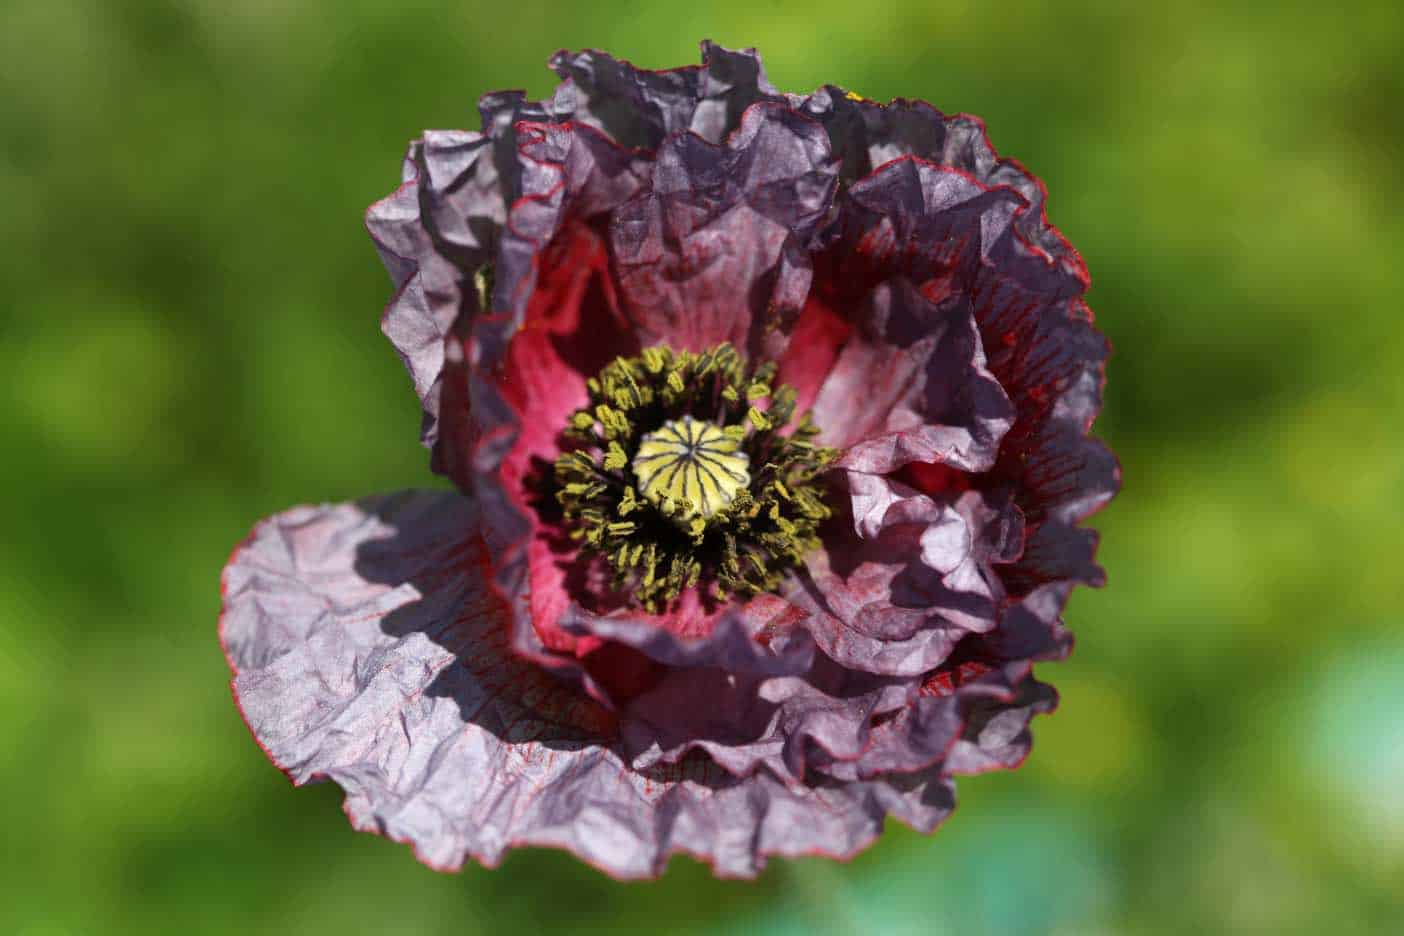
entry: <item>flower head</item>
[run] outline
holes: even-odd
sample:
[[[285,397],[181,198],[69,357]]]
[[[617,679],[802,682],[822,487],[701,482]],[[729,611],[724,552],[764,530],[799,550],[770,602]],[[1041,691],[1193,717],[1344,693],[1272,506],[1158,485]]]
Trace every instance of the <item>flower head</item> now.
[[[553,58],[562,83],[546,102],[503,93],[483,98],[481,132],[429,132],[410,146],[399,190],[370,209],[367,224],[398,288],[382,321],[420,396],[433,469],[454,480],[458,493],[414,492],[280,514],[258,526],[225,568],[221,629],[241,710],[263,749],[298,783],[330,778],[345,788],[352,823],[410,843],[425,863],[448,869],[529,843],[565,847],[618,877],[654,876],[677,851],[709,861],[719,875],[751,876],[770,855],[852,855],[877,837],[887,814],[929,831],[953,809],[953,775],[1016,766],[1028,752],[1030,716],[1053,708],[1056,694],[1031,676],[1033,662],[1064,657],[1072,643],[1058,616],[1076,583],[1101,584],[1093,534],[1077,524],[1114,495],[1120,474],[1112,454],[1086,435],[1100,405],[1106,345],[1081,298],[1089,281],[1079,256],[1045,220],[1043,186],[1016,163],[996,157],[978,121],[899,99],[883,106],[829,86],[804,97],[773,90],[756,55],[705,44],[703,66],[652,73],[594,51]]]

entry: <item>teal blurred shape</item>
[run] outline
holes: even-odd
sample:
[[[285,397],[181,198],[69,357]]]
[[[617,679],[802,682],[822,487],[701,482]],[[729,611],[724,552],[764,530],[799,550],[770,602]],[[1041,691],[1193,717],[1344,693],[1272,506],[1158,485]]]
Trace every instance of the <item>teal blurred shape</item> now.
[[[1297,754],[1303,774],[1315,781],[1315,788],[1342,807],[1349,817],[1334,830],[1346,848],[1366,848],[1366,860],[1383,860],[1404,868],[1404,647],[1385,644],[1380,646],[1352,647],[1327,658],[1304,688],[1308,710],[1298,734]]]
[[[786,872],[793,885],[786,900],[743,921],[743,928],[773,936],[807,933],[878,933],[898,935],[1022,936],[1089,927],[1106,918],[1115,905],[1117,880],[1094,833],[1096,820],[1051,799],[1014,795],[981,815],[978,828],[947,826],[933,839],[904,841],[904,847],[887,850],[879,860],[851,869],[813,862],[798,864]]]

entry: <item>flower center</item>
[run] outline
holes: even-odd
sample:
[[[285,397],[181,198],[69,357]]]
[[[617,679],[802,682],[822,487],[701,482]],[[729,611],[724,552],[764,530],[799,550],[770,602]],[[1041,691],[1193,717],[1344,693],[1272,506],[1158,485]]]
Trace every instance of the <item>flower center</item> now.
[[[617,358],[587,381],[590,405],[572,414],[564,434],[571,445],[554,465],[555,494],[571,536],[587,554],[604,560],[613,571],[613,588],[626,591],[648,610],[655,611],[694,586],[722,597],[773,590],[818,542],[817,527],[830,514],[821,477],[837,453],[812,444],[819,431],[806,413],[791,426],[797,396],[792,388],[770,386],[777,369],[772,362],[754,368],[728,343],[695,354],[656,345],[635,357]]]
[[[671,420],[655,431],[643,436],[632,462],[637,490],[653,505],[679,521],[688,521],[699,516],[708,520],[732,504],[738,493],[750,485],[749,457],[740,450],[740,441],[726,436],[718,426],[685,416],[680,420]]]

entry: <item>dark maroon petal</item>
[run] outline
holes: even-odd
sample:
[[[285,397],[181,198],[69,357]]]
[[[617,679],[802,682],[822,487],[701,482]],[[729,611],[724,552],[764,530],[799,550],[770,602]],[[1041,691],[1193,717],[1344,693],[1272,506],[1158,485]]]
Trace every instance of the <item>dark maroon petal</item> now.
[[[947,134],[943,115],[926,102],[897,99],[885,105],[848,93],[834,86],[826,86],[815,91],[800,103],[800,109],[822,121],[830,135],[835,154],[841,160],[841,177],[847,181],[856,181],[889,161],[905,156],[915,156],[938,162]]]
[[[1037,515],[1048,514],[1066,522],[1076,522],[1104,505],[1119,487],[1119,466],[1102,444],[1085,437],[1101,405],[1103,374],[1110,346],[1092,324],[1090,312],[1080,299],[1049,299],[1012,280],[985,273],[971,297],[989,355],[989,365],[1014,402],[1019,415],[1006,447],[1007,469],[1017,472],[1019,485],[1027,488],[1041,506]],[[1014,461],[1028,462],[1027,467],[1015,468]]]
[[[898,99],[883,105],[828,85],[799,102],[802,110],[823,122],[831,137],[835,154],[840,158],[845,181],[857,181],[893,159],[912,156],[966,173],[985,187],[1007,187],[1019,193],[1027,204],[1013,219],[1013,234],[999,247],[999,256],[1038,276],[1040,266],[1055,295],[1080,293],[1088,283],[1087,271],[1076,251],[1048,221],[1045,213],[1046,187],[1014,159],[1000,158],[989,141],[983,122],[966,114],[947,116],[924,102]]]
[[[977,700],[971,707],[961,736],[946,753],[942,769],[948,775],[970,775],[996,770],[1017,768],[1028,755],[1033,743],[1029,723],[1034,715],[1052,712],[1057,706],[1058,696],[1053,688],[1028,676],[1017,683],[1011,692],[999,692]]]
[[[997,666],[969,662],[948,664],[926,678],[923,688],[902,708],[873,724],[862,752],[853,758],[819,758],[813,762],[815,769],[837,779],[848,780],[937,769],[947,775],[1017,767],[1028,752],[1032,740],[1027,728],[1033,715],[1050,711],[1056,706],[1056,693],[1032,678],[1027,661]]]
[[[891,479],[859,473],[848,474],[854,514],[843,513],[822,529],[823,546],[809,555],[804,571],[792,581],[785,597],[812,613],[807,624],[824,654],[853,669],[880,674],[915,676],[937,668],[966,634],[986,632],[995,628],[1004,596],[1003,584],[993,567],[1019,554],[1022,519],[1012,502],[992,500],[976,490],[937,500]]]
[[[510,94],[485,97],[482,118],[496,139],[480,158],[491,160],[493,180],[511,189],[513,199],[503,224],[491,229],[495,278],[493,314],[461,319],[457,327],[470,335],[460,348],[462,394],[453,413],[467,427],[455,440],[454,459],[466,465],[467,487],[476,491],[485,517],[484,535],[494,550],[496,582],[515,610],[514,639],[524,656],[591,684],[574,659],[598,648],[597,644],[579,646],[552,623],[565,606],[563,579],[547,542],[553,531],[540,529],[527,486],[559,454],[559,433],[570,413],[585,402],[584,379],[615,355],[632,348],[614,302],[604,243],[591,225],[639,187],[644,160],[585,125],[550,123],[555,112]],[[445,162],[432,201],[450,216],[462,208],[459,199],[468,180]],[[533,618],[549,623],[542,630],[532,626]]]
[[[869,748],[869,726],[876,717],[897,713],[915,697],[918,682],[869,675],[845,669],[821,656],[804,675],[771,677],[732,673],[714,666],[673,671],[649,692],[632,700],[620,719],[622,735],[635,767],[641,770],[659,763],[678,763],[695,751],[703,751],[732,774],[745,777],[764,767],[793,785],[804,781],[809,761],[856,760]]]
[[[564,543],[559,531],[540,522],[539,497],[529,489],[560,452],[560,433],[572,411],[586,403],[585,380],[616,355],[637,349],[617,305],[605,245],[594,223],[640,186],[641,159],[585,125],[520,123],[515,134],[519,194],[503,232],[494,295],[495,314],[473,322],[470,386],[475,432],[471,454],[473,485],[482,509],[485,538],[494,551],[494,582],[512,601],[514,643],[524,655],[565,675],[573,674],[603,698],[609,692],[592,682],[573,660],[598,648],[598,642],[580,644],[556,624],[571,602],[565,582],[572,548]]]
[[[954,697],[946,698],[917,697],[900,710],[871,728],[867,747],[857,757],[846,759],[834,758],[816,762],[815,769],[836,779],[851,780],[892,773],[907,773],[924,770],[933,765],[941,765],[964,728],[961,700]]]
[[[1029,205],[1014,218],[1012,235],[1002,242],[995,258],[1005,271],[1037,283],[1050,295],[1074,295],[1084,292],[1090,281],[1086,268],[1079,254],[1048,221],[1046,214],[1047,191],[1041,180],[1029,173],[1017,160],[999,157],[989,140],[983,120],[960,113],[946,119],[947,133],[941,163],[971,173],[984,184],[994,187],[1006,186],[1019,192]]]
[[[905,277],[894,277],[873,288],[856,312],[858,324],[852,337],[842,346],[813,404],[814,420],[823,430],[822,443],[842,450],[837,466],[874,475],[890,472],[912,462],[938,462],[974,472],[993,466],[1000,440],[1013,422],[1013,410],[999,384],[986,369],[980,339],[967,303],[955,297],[936,303],[926,297]]]
[[[472,455],[474,486],[482,512],[483,535],[493,551],[493,576],[498,589],[511,600],[517,647],[526,655],[564,675],[578,671],[572,660],[597,648],[599,641],[582,643],[559,627],[561,617],[576,599],[604,607],[617,598],[604,590],[603,583],[573,561],[577,548],[560,527],[554,504],[540,488],[561,448],[561,432],[571,412],[587,403],[585,380],[614,356],[636,350],[612,300],[604,243],[590,227],[573,221],[542,253],[524,314],[526,325],[505,343],[503,360],[493,360],[485,353],[489,344],[475,345],[482,352],[471,372],[476,437]],[[481,323],[480,333],[503,326],[504,316]]]
[[[382,327],[408,368],[424,410],[423,443],[432,450],[432,468],[453,478],[465,490],[471,486],[469,458],[473,428],[470,417],[466,338],[483,311],[474,276],[496,262],[510,208],[524,192],[516,126],[521,120],[542,124],[569,120],[569,111],[559,111],[552,102],[530,102],[519,91],[485,95],[480,104],[483,131],[431,130],[412,145],[405,163],[403,186],[391,196],[371,206],[366,222],[398,291],[387,308]]]
[[[1013,594],[1022,594],[1050,582],[1069,581],[1100,585],[1105,577],[1093,560],[1097,542],[1095,531],[1077,529],[1076,524],[1106,504],[1120,487],[1120,467],[1114,455],[1100,442],[1086,435],[1100,407],[1107,342],[1092,325],[1088,309],[1080,299],[1047,299],[1014,280],[983,272],[972,300],[989,353],[989,366],[1011,397],[1018,415],[1004,441],[992,478],[1012,491],[1030,525],[1024,557],[1004,571]]]
[[[1018,683],[1028,676],[1029,666],[1021,663],[999,668],[982,665],[971,667],[948,663],[927,678],[919,691],[914,691],[907,704],[872,727],[866,746],[857,757],[845,759],[831,758],[815,763],[817,769],[838,779],[851,780],[892,773],[910,773],[936,767],[944,772],[950,772],[945,761],[974,720],[987,718],[987,713],[1016,700]]]
[[[586,223],[606,215],[639,191],[644,184],[651,165],[645,157],[621,147],[597,131],[581,124],[522,123],[516,126],[518,194],[510,209],[498,254],[493,305],[496,316],[479,324],[473,333],[482,355],[492,362],[501,359],[504,344],[522,325],[543,267],[543,252],[569,222]]]
[[[573,602],[563,610],[557,624],[562,631],[580,637],[593,637],[633,647],[651,659],[671,667],[719,667],[733,673],[778,675],[808,671],[813,657],[813,643],[808,631],[801,625],[806,613],[775,595],[763,594],[750,600],[724,603],[710,613],[702,605],[695,590],[689,590],[663,614],[649,614],[625,607],[600,615]]]
[[[224,573],[221,633],[234,674],[234,693],[252,733],[270,757],[297,785],[331,779],[347,791],[346,811],[354,827],[410,844],[420,860],[435,868],[453,870],[469,858],[494,866],[513,846],[542,845],[565,848],[619,878],[660,874],[671,854],[683,852],[709,862],[719,876],[754,876],[770,855],[824,854],[847,858],[873,841],[888,814],[927,832],[953,808],[952,787],[935,772],[877,781],[785,784],[764,770],[741,779],[698,757],[640,772],[629,768],[618,745],[603,734],[612,721],[592,703],[507,650],[503,608],[484,577],[487,560],[471,501],[454,494],[424,491],[318,508],[298,508],[264,521],[236,551]]]
[[[945,291],[962,286],[960,281],[948,282],[953,273],[966,271],[973,261],[991,262],[1010,233],[1012,221],[1028,204],[1013,188],[989,188],[967,173],[913,157],[903,157],[885,164],[851,185],[836,233],[844,239],[838,248],[840,262],[875,281],[898,273]]]
[[[829,153],[827,136],[818,124],[781,104],[761,103],[745,111],[738,129],[719,145],[687,132],[667,137],[658,151],[650,187],[614,212],[610,241],[624,304],[645,345],[661,343],[695,351],[727,340],[755,357],[777,357],[785,336],[773,328],[798,312],[808,292],[812,267],[805,246],[830,206],[837,174]]]
[[[851,309],[868,310],[869,295],[901,275],[923,298],[963,304],[973,315],[982,351],[981,373],[1000,387],[1009,404],[1008,417],[982,465],[963,465],[942,456],[911,460],[899,473],[933,498],[973,488],[1009,502],[1023,528],[994,568],[981,572],[1010,603],[978,639],[1056,657],[1071,645],[1057,618],[1073,583],[1100,584],[1104,576],[1093,560],[1097,535],[1076,527],[1077,522],[1106,503],[1119,487],[1119,466],[1106,448],[1086,435],[1099,409],[1107,346],[1080,297],[1087,285],[1087,273],[1076,253],[1046,220],[1044,187],[1015,161],[998,158],[977,119],[946,116],[921,102],[896,101],[884,106],[827,87],[801,102],[802,108],[825,124],[849,187],[834,220],[817,242],[825,244],[814,283],[822,305],[852,315]],[[859,536],[873,535],[869,518],[887,509],[893,489],[875,480],[866,489],[849,478]],[[840,343],[829,367],[838,374],[849,345]],[[856,407],[840,411],[844,426],[857,423]],[[834,539],[830,551],[857,547]],[[825,356],[810,348],[809,358],[823,362]],[[849,639],[858,627],[833,635]],[[817,634],[819,645],[828,652],[828,640]],[[876,384],[880,399],[888,378]],[[795,334],[806,333],[803,317]]]
[[[806,172],[822,161],[826,144],[819,126],[792,114],[777,116],[755,107],[726,146],[715,147],[688,133],[668,140],[651,179],[641,179],[641,156],[620,148],[589,126],[518,123],[520,197],[513,204],[502,236],[494,301],[498,312],[473,323],[471,390],[476,436],[471,460],[499,588],[512,599],[521,652],[565,674],[578,670],[570,660],[598,649],[600,638],[625,643],[664,663],[696,665],[754,657],[756,666],[793,668],[781,651],[744,645],[738,637],[757,628],[726,629],[706,646],[673,646],[674,637],[640,625],[639,617],[609,616],[618,601],[591,581],[587,570],[573,571],[574,550],[544,518],[528,489],[533,472],[539,474],[560,452],[559,432],[571,411],[585,402],[584,380],[615,354],[629,353],[650,340],[647,326],[622,320],[639,307],[629,305],[630,273],[618,273],[624,306],[618,311],[602,245],[594,247],[596,219],[612,214],[617,247],[620,216],[644,202],[661,206],[657,186],[662,182],[675,210],[690,196],[666,187],[680,184],[664,165],[672,152],[696,152],[691,169],[721,172],[729,187],[715,203],[722,228],[729,224],[741,240],[724,244],[704,232],[699,241],[715,242],[755,275],[766,276],[764,248],[744,239],[747,232],[765,231],[775,251],[794,249],[817,221],[824,204],[803,202],[792,163],[801,158]],[[745,342],[753,304],[729,289],[724,300],[688,306],[688,314],[726,316]],[[722,264],[698,273],[698,283],[745,272]],[[584,673],[578,676],[604,699],[611,694]],[[763,153],[780,154],[764,167],[756,163]],[[642,185],[654,186],[621,206]],[[701,345],[714,342],[694,329]],[[828,197],[821,181],[817,199]]]
[[[621,719],[621,736],[633,769],[648,770],[663,764],[678,764],[697,752],[704,752],[718,765],[735,777],[748,777],[766,766],[783,778],[786,774],[782,755],[786,740],[778,707],[758,694],[765,677],[754,674],[736,674],[714,666],[671,670],[655,687],[631,700]]]
[[[640,186],[641,159],[585,125],[518,124],[517,130],[520,196],[513,205],[501,239],[494,301],[497,312],[474,323],[470,387],[476,433],[471,456],[474,484],[483,514],[484,536],[494,552],[494,580],[512,602],[514,645],[528,658],[578,680],[601,699],[612,693],[575,661],[600,649],[600,640],[580,641],[560,628],[560,620],[584,586],[591,601],[608,601],[598,585],[570,573],[575,548],[558,528],[542,520],[542,495],[534,489],[561,450],[560,434],[571,412],[587,403],[585,381],[614,356],[638,350],[616,302],[606,249],[595,222]]]
[[[906,269],[928,289],[942,281],[942,269],[954,266],[961,275],[950,286],[968,295],[980,329],[989,369],[1009,396],[1019,417],[1004,452],[1008,465],[1027,459],[1034,465],[1018,483],[1040,488],[1019,502],[1036,524],[1047,509],[1066,522],[1074,522],[1106,502],[1119,485],[1119,470],[1104,446],[1084,438],[1099,408],[1107,341],[1092,327],[1090,313],[1079,297],[1089,280],[1078,254],[1046,220],[1044,185],[1015,161],[997,157],[980,120],[963,115],[946,117],[924,103],[897,100],[885,106],[826,87],[803,101],[802,109],[824,122],[855,196],[835,229],[841,255],[854,255],[866,270]],[[965,268],[953,256],[955,243],[973,240],[970,207],[980,208],[979,264]],[[946,191],[945,200],[930,198],[936,187]]]
[[[1016,764],[1027,752],[1029,738],[1025,729],[1033,714],[1050,710],[1055,697],[1031,679],[1028,661],[996,665],[968,662],[950,663],[920,679],[902,679],[857,673],[820,656],[807,675],[769,678],[733,674],[713,667],[674,671],[650,691],[633,699],[621,717],[622,738],[635,770],[679,763],[699,751],[739,778],[766,769],[794,785],[822,774],[845,782],[932,770],[945,774]],[[978,644],[971,644],[971,655],[983,652]]]
[[[732,51],[706,40],[702,43],[703,65],[661,70],[645,70],[599,51],[559,52],[551,59],[551,66],[565,83],[554,96],[557,108],[571,111],[576,119],[599,128],[626,146],[655,149],[667,135],[688,129],[714,144],[739,125],[743,111],[756,101],[782,99],[767,80],[759,57],[752,49]]]
[[[1031,590],[1016,602],[1006,605],[997,628],[972,639],[972,652],[976,657],[998,661],[1019,661],[1062,660],[1072,651],[1073,636],[1062,624],[1058,617],[1075,582],[1065,580],[1042,585]]]

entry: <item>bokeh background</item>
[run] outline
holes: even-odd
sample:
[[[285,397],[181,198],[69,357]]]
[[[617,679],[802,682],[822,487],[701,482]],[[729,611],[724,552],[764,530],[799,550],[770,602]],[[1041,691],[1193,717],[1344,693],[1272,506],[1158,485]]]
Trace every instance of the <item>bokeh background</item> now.
[[[1404,919],[1404,651],[1400,536],[1404,529],[1404,214],[1399,210],[1404,143],[1404,8],[1396,4],[932,2],[433,4],[419,0],[9,0],[0,4],[0,694],[0,933],[638,931],[804,933],[1389,933]],[[1100,432],[1123,457],[1126,491],[1098,520],[1110,587],[1077,594],[1067,615],[1080,643],[1072,660],[1040,670],[1063,691],[1062,709],[1036,723],[1035,755],[1018,773],[965,779],[955,819],[929,840],[898,828],[855,862],[778,861],[755,883],[719,882],[682,857],[659,884],[619,885],[561,853],[517,853],[497,872],[430,873],[401,846],[349,831],[334,787],[294,790],[257,750],[234,711],[215,634],[220,566],[256,519],[288,506],[428,483],[412,388],[377,327],[390,286],[361,227],[362,208],[394,187],[403,145],[423,127],[476,127],[476,96],[501,86],[548,92],[547,55],[559,47],[599,46],[653,67],[694,62],[699,38],[760,47],[776,85],[796,92],[833,81],[878,99],[906,95],[986,117],[994,142],[1048,181],[1051,215],[1093,270],[1092,304],[1116,348]]]

